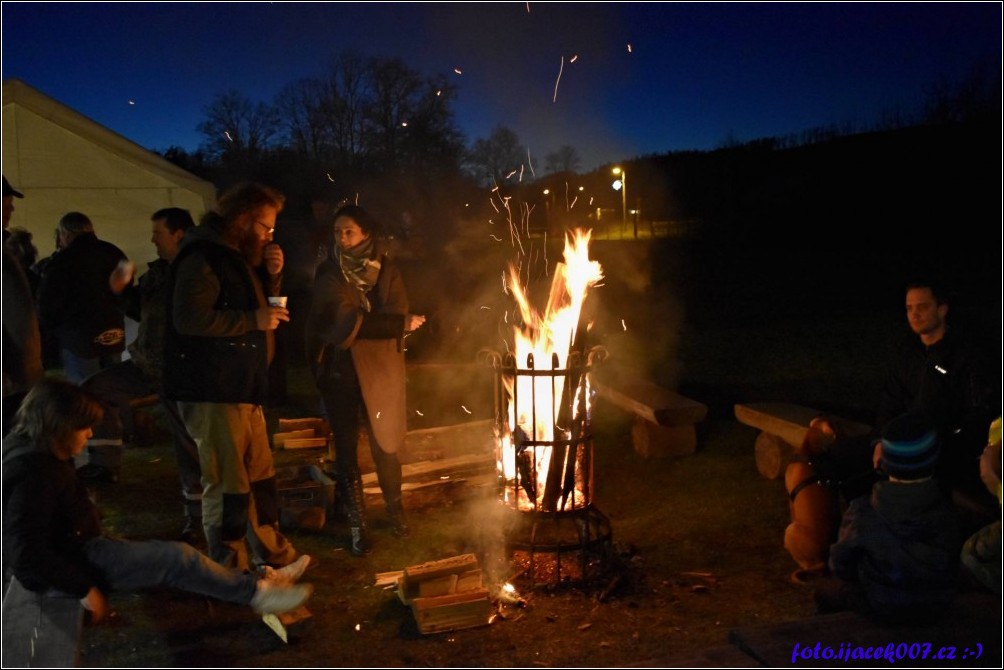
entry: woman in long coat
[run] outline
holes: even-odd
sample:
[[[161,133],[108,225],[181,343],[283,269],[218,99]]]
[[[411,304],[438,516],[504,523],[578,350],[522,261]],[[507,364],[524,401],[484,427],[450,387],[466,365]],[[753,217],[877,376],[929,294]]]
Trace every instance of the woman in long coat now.
[[[378,222],[366,210],[350,204],[336,211],[333,218],[334,243],[327,259],[318,267],[313,288],[313,300],[307,325],[306,350],[333,434],[335,444],[336,484],[341,500],[345,501],[352,537],[351,552],[358,556],[369,552],[361,475],[356,457],[360,426],[366,427],[379,482],[395,534],[401,538],[408,535],[401,499],[401,467],[397,453],[404,443],[406,423],[404,336],[424,324],[425,316],[408,314],[408,301],[401,274],[387,253]]]

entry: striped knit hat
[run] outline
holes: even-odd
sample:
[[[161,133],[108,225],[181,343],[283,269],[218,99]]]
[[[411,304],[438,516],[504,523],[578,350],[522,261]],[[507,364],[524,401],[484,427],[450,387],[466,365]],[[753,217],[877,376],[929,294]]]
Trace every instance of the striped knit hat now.
[[[883,470],[892,478],[907,480],[925,479],[933,474],[940,450],[936,433],[929,418],[921,413],[906,413],[892,420],[885,428],[882,438],[882,453],[881,462]]]

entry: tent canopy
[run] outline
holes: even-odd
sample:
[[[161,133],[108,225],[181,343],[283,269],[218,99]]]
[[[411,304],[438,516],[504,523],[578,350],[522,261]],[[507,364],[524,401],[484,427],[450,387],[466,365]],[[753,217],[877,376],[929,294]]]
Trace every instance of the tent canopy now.
[[[196,220],[215,203],[216,189],[214,185],[191,174],[163,158],[84,116],[18,80],[3,81],[2,102],[2,166],[4,177],[26,197],[15,200],[15,210],[9,225],[24,227],[32,233],[41,258],[54,251],[54,231],[60,218],[67,212],[78,211],[87,215],[94,224],[97,236],[120,247],[129,258],[141,265],[156,258],[156,252],[151,240],[151,215],[162,207],[179,207],[188,209]]]

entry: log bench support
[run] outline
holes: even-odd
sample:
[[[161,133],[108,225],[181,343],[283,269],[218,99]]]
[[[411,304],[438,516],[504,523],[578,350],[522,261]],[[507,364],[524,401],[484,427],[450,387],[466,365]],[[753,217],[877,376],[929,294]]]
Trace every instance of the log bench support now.
[[[789,403],[777,402],[736,404],[734,408],[736,418],[739,422],[761,430],[754,443],[755,458],[758,471],[766,478],[775,479],[782,475],[797,449],[803,443],[810,421],[824,413],[834,421],[838,435],[857,436],[866,434],[871,430],[870,426],[815,409]]]
[[[636,416],[631,432],[633,448],[642,458],[652,458],[693,454],[697,447],[696,424],[704,420],[708,408],[700,403],[641,379],[620,377],[616,378],[600,378],[595,381],[598,396]]]

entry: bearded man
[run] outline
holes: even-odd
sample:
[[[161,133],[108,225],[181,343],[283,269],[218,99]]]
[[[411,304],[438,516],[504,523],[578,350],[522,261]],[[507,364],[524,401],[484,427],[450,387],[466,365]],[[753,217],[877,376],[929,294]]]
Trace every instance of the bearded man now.
[[[236,185],[221,195],[216,210],[208,213],[197,228],[186,236],[173,264],[168,312],[171,317],[165,344],[164,387],[168,397],[179,402],[182,417],[198,447],[203,486],[202,515],[209,556],[224,566],[245,570],[263,566],[282,567],[297,559],[296,551],[279,530],[276,479],[262,406],[267,396],[268,367],[274,351],[274,329],[290,319],[286,307],[269,306],[266,296],[278,295],[282,282],[283,253],[272,240],[276,219],[286,200],[282,194],[261,184],[249,183]]]

